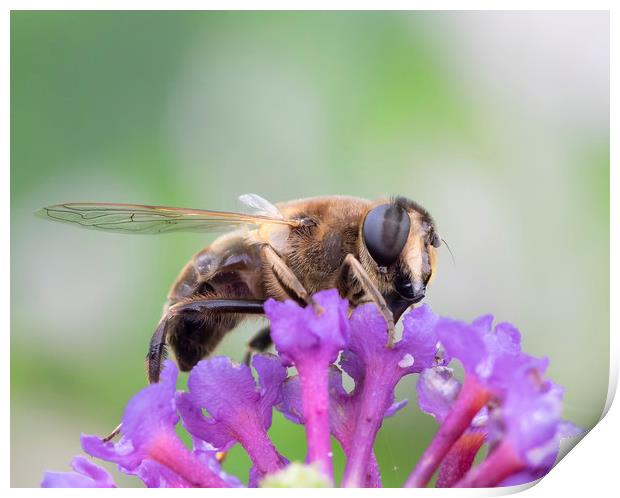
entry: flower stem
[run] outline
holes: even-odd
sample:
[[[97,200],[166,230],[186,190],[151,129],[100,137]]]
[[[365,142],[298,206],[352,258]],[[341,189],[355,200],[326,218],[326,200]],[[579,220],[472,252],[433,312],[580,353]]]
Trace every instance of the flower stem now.
[[[382,423],[385,412],[390,400],[390,395],[393,391],[394,385],[386,386],[386,377],[377,373],[366,377],[361,395],[360,408],[352,440],[352,448],[347,460],[342,482],[342,487],[362,487],[367,481],[370,458],[376,435]]]
[[[333,481],[333,473],[332,454],[330,439],[329,410],[328,375],[328,369],[321,365],[316,365],[310,362],[297,365],[300,378],[308,451],[307,459],[309,463],[317,462],[319,468],[329,479]]]
[[[475,468],[471,470],[460,480],[452,487],[466,487],[470,488],[475,487],[492,487],[497,485],[511,475],[523,469],[525,466],[524,462],[520,459],[508,441],[503,441],[489,456],[488,458]]]
[[[244,431],[236,430],[234,435],[246,451],[252,462],[258,471],[262,474],[266,474],[276,472],[284,467],[284,461],[277,451],[269,437],[259,422],[245,427],[243,423],[239,423],[236,427],[244,427]]]
[[[430,444],[424,452],[418,463],[405,483],[405,487],[422,487],[426,486],[443,459],[454,444],[468,427],[474,417],[489,399],[490,393],[479,384],[474,377],[470,376],[466,372],[464,383],[455,402],[454,407],[441,426]]]
[[[193,455],[174,434],[167,434],[155,439],[149,448],[149,457],[172,470],[194,487],[219,488],[231,487],[229,484]]]
[[[469,471],[478,452],[485,440],[485,434],[482,430],[474,431],[467,430],[452,447],[442,461],[436,483],[436,488],[444,488],[451,487]]]

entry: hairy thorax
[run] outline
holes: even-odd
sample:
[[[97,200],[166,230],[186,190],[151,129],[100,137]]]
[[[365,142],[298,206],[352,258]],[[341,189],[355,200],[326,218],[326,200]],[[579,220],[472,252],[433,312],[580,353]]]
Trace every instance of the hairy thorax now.
[[[324,197],[290,202],[277,205],[285,217],[305,218],[311,220],[311,224],[291,230],[281,255],[309,292],[313,293],[319,290],[334,287],[341,266],[347,253],[357,255],[360,224],[369,202],[362,199],[343,197]]]

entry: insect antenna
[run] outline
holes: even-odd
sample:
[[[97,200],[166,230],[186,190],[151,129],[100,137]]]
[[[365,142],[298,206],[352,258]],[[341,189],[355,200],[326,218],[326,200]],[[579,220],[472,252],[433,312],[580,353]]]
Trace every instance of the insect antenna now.
[[[451,256],[454,265],[455,264],[456,264],[454,255],[449,245],[446,241],[445,239],[441,238],[442,241],[446,246]]]

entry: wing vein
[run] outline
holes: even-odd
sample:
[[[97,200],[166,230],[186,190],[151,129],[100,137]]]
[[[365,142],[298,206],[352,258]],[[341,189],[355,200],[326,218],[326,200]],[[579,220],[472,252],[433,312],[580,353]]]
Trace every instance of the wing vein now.
[[[134,204],[88,203],[65,203],[42,208],[36,214],[46,219],[73,224],[87,228],[122,233],[155,234],[177,231],[194,232],[205,232],[226,230],[251,225],[277,224],[295,227],[300,225],[302,221],[295,219],[285,219],[275,210],[272,217],[262,214],[252,215],[245,213],[203,210]]]

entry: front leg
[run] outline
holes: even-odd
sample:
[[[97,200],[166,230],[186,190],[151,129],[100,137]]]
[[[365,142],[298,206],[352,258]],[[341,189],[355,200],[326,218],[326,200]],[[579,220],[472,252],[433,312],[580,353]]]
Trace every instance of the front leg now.
[[[339,273],[337,285],[339,289],[346,288],[350,288],[351,278],[357,281],[363,293],[367,295],[378,307],[387,324],[388,330],[388,338],[387,347],[392,347],[394,342],[395,328],[394,317],[384,298],[363,267],[353,254],[347,254],[343,262]]]
[[[261,247],[261,253],[264,263],[264,272],[265,284],[267,288],[267,294],[279,300],[292,299],[301,304],[307,305],[311,305],[318,314],[322,313],[323,309],[316,303],[292,270],[290,268],[271,246],[266,244]]]

